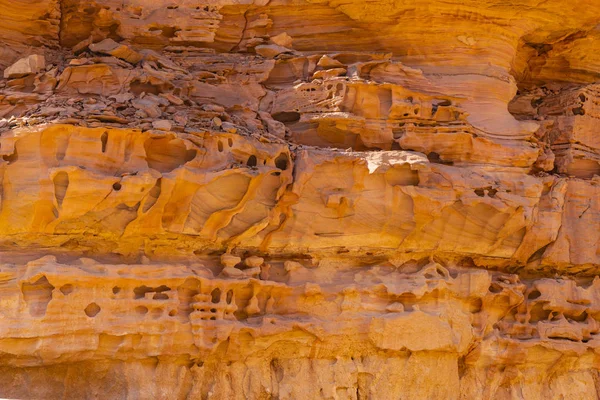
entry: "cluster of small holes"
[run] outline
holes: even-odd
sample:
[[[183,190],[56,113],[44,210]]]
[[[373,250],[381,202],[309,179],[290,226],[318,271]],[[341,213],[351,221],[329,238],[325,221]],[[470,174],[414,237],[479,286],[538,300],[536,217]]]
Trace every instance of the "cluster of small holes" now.
[[[217,142],[217,149],[219,152],[223,152],[224,150],[224,146],[222,141],[220,140],[218,141]],[[227,141],[227,143],[230,148],[233,147],[233,142],[232,138],[228,138]]]

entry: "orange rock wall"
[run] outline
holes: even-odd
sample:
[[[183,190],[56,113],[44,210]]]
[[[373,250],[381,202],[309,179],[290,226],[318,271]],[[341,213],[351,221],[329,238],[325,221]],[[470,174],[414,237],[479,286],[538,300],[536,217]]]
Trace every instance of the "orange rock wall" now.
[[[440,1],[218,0],[213,2],[124,0],[0,0],[0,279],[0,398],[256,399],[596,399],[600,397],[600,187],[600,141],[597,136],[600,107],[600,3],[595,0]]]

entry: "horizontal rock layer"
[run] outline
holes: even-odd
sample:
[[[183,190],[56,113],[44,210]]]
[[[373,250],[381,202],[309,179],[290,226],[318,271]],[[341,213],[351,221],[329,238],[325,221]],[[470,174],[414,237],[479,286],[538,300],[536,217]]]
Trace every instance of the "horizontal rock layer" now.
[[[597,362],[599,280],[581,282],[571,279],[521,279],[516,275],[454,266],[446,268],[435,261],[405,263],[400,269],[387,261],[372,264],[324,261],[316,263],[277,259],[241,271],[241,276],[225,276],[214,257],[201,257],[191,264],[102,264],[88,258],[65,264],[50,256],[26,263],[2,266],[3,326],[1,344],[6,395],[30,396],[67,390],[77,392],[82,389],[68,377],[81,368],[91,374],[92,390],[87,395],[121,395],[125,389],[132,397],[164,397],[176,392],[179,397],[279,397],[283,398],[343,396],[347,398],[389,396],[490,398],[505,395],[506,387],[517,387],[532,398],[573,394],[573,388],[564,382],[579,381],[578,395],[595,392],[593,367]],[[58,382],[25,389],[13,386],[21,379],[35,380],[42,373],[51,374]],[[432,384],[420,386],[431,368],[441,368]],[[311,385],[297,385],[297,379],[314,381]],[[119,384],[111,387],[106,381],[116,379]],[[151,377],[151,385],[137,382]]]

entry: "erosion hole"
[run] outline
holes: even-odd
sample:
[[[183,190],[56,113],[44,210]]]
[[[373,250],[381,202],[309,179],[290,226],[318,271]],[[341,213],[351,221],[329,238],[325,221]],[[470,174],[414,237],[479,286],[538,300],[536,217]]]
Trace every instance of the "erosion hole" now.
[[[503,290],[501,286],[495,283],[494,282],[491,286],[490,284],[489,291],[492,293],[499,293]]]
[[[7,161],[8,163],[9,164],[13,164],[12,163],[17,161],[18,160],[18,156],[17,149],[15,148],[13,153],[9,155],[4,155],[2,156],[3,160]]]
[[[186,155],[185,160],[186,163],[191,161],[194,160],[197,154],[197,150],[193,149],[190,149],[186,151]]]
[[[541,296],[541,292],[537,290],[534,290],[529,293],[528,298],[529,300],[533,300],[539,298]]]
[[[171,290],[168,286],[164,285],[159,286],[154,288],[143,285],[142,286],[134,288],[134,299],[140,299],[145,298],[147,292],[148,293],[160,293]]]
[[[121,291],[121,288],[117,286],[114,286],[112,289],[112,293],[116,295],[117,294]]]
[[[156,182],[152,189],[149,191],[148,196],[145,200],[144,203],[142,210],[145,213],[156,203],[161,193],[161,184],[162,178],[159,178]]]
[[[166,26],[161,28],[161,35],[167,38],[172,38],[176,36],[176,32],[180,29],[178,29],[175,27],[170,26]]]
[[[532,99],[530,103],[533,108],[537,108],[541,103],[542,105],[543,100],[542,98],[538,98],[536,99]]]
[[[587,311],[583,311],[581,314],[577,315],[569,315],[568,318],[574,321],[581,322],[583,322],[587,320],[588,319],[588,315]]]
[[[62,285],[59,290],[66,296],[73,292],[74,288],[72,284],[64,284],[66,285]]]
[[[271,117],[277,121],[284,123],[293,123],[299,121],[301,116],[300,113],[296,112],[278,112],[280,113],[276,113]]]
[[[481,311],[483,306],[483,302],[481,298],[474,298],[476,299],[472,299],[469,303],[469,311],[472,313],[477,313]]]
[[[184,142],[180,139],[172,139],[168,137],[161,138],[149,138],[144,144],[146,155],[146,160],[148,163],[149,167],[163,173],[172,171],[187,162],[190,155],[187,150]]]
[[[140,315],[144,315],[148,313],[148,308],[144,306],[137,306],[135,309],[136,313]]]
[[[288,159],[287,155],[282,153],[275,159],[275,166],[280,169],[282,170],[286,170],[288,167]]]
[[[118,191],[122,188],[122,187],[121,183],[117,182],[112,185],[113,190]]]
[[[547,244],[537,250],[528,258],[527,263],[529,263],[535,261],[536,261],[542,258],[546,250],[549,246],[551,244]]]
[[[439,153],[435,152],[431,152],[427,154],[427,157],[430,162],[437,163],[442,163],[441,157]]]
[[[96,316],[101,310],[101,308],[95,303],[90,303],[84,310],[87,316],[92,318]]]
[[[221,298],[221,292],[220,288],[216,288],[211,292],[211,295],[212,299],[211,298],[212,303],[219,303]]]
[[[69,184],[69,178],[67,172],[62,171],[57,173],[53,179],[55,196],[59,209],[61,207],[67,191]]]
[[[247,166],[252,167],[256,167],[257,165],[257,157],[255,155],[251,155],[248,159],[247,162]]]
[[[102,149],[102,153],[105,153],[106,151],[107,142],[108,138],[108,132],[104,132],[101,136]]]
[[[551,311],[549,310],[544,309],[545,303],[541,302],[538,302],[533,305],[530,310],[530,322],[532,323],[536,323],[540,321],[546,321],[550,318]]]
[[[52,298],[52,291],[54,290],[54,286],[50,284],[46,276],[42,276],[33,283],[23,283],[21,288],[24,299],[29,308],[30,315],[34,317],[40,317],[46,314],[47,307]]]

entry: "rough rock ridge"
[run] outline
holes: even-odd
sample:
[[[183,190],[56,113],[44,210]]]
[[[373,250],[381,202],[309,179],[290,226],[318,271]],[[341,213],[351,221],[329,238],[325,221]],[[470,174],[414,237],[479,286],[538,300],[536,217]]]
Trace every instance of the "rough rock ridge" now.
[[[218,0],[202,3],[185,0],[0,0],[0,293],[0,397],[87,399],[600,399],[600,93],[600,3],[596,0],[426,0],[340,0]]]

